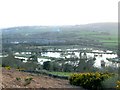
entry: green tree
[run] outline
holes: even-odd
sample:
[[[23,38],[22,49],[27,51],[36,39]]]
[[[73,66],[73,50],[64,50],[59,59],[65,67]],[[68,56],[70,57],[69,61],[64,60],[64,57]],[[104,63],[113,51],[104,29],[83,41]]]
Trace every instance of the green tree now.
[[[52,70],[52,65],[50,61],[47,61],[43,63],[43,69],[48,70]]]
[[[67,63],[63,65],[65,66],[63,68],[64,72],[72,72],[74,70],[73,66]]]
[[[93,64],[94,65],[95,58],[87,58],[87,56],[85,52],[83,56],[81,56],[81,58],[79,60],[79,65],[78,63],[77,71],[81,72],[92,71],[93,67],[94,68]]]
[[[3,57],[2,60],[2,65],[3,67],[8,66],[10,66],[16,68],[21,67],[22,63],[21,60],[14,58],[13,54],[12,53],[8,53],[10,54],[6,57]]]
[[[34,71],[38,68],[38,64],[36,63],[31,62],[27,62],[23,64],[22,67],[26,70],[30,71]]]
[[[30,56],[27,61],[30,62],[34,63],[38,63],[37,56],[38,55],[34,54]]]
[[[60,63],[54,62],[52,62],[52,67],[53,71],[60,71],[61,67],[59,64]]]

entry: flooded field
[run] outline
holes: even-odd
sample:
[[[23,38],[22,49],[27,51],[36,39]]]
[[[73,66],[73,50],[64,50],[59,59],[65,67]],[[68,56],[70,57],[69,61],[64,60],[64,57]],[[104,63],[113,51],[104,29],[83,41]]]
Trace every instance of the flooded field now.
[[[82,57],[83,55],[84,57],[84,52],[74,51],[79,49],[67,49],[67,50],[66,52],[62,52],[61,49],[58,49],[58,51],[50,50],[52,51],[41,52],[40,55],[37,56],[38,63],[42,65],[44,63],[42,62],[48,61],[52,61],[51,57],[52,58],[57,58],[55,59],[60,58],[79,58],[74,61],[66,61],[64,62],[66,63],[70,63],[72,64],[74,62],[74,64],[78,64],[79,63],[80,53]],[[89,58],[96,58],[95,63],[94,61],[94,66],[97,67],[101,67],[101,62],[104,61],[106,65],[107,66],[112,65],[112,62],[108,61],[107,58],[117,58],[117,54],[115,53],[112,52],[114,51],[111,51],[107,50],[109,51],[97,50],[92,50],[88,52],[86,52],[86,57]],[[25,59],[24,60],[23,62],[27,62],[28,57],[31,55],[31,52],[15,52],[14,54],[15,58],[21,59]]]

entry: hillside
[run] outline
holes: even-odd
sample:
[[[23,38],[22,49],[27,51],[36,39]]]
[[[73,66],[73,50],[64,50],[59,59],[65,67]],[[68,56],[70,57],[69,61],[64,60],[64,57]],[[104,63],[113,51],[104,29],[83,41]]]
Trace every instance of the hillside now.
[[[2,88],[81,88],[79,87],[78,87],[70,85],[68,80],[53,78],[48,76],[40,75],[33,74],[22,72],[17,71],[14,69],[8,70],[4,68],[2,68],[2,76],[1,75],[0,77],[2,77],[2,84]],[[25,84],[27,83],[23,80],[26,78],[29,78],[27,77],[32,78],[31,83],[29,84]],[[20,77],[20,81],[19,79]]]
[[[19,43],[26,44],[45,45],[77,45],[86,46],[99,47],[116,48],[117,48],[118,39],[117,41],[118,36],[117,23],[96,23],[92,24],[81,25],[57,26],[29,26],[17,27],[2,29],[2,43],[5,44],[17,44]]]

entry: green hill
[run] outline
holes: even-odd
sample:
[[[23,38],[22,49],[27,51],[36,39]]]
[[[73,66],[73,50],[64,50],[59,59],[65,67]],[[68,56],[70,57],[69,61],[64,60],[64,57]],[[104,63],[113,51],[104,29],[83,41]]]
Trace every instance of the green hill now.
[[[95,24],[77,25],[59,26],[27,26],[17,27],[2,29],[2,38],[3,44],[7,44],[9,43],[13,44],[18,43],[29,43],[27,44],[33,43],[39,45],[81,45],[85,46],[102,47],[113,48],[117,48],[118,38],[118,30],[117,23],[93,23]]]

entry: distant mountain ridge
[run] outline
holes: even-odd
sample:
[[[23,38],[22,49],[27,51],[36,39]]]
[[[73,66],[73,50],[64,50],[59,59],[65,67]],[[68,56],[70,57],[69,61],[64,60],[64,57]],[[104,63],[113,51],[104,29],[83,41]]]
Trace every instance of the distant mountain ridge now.
[[[11,30],[20,29],[25,28],[23,29],[33,28],[37,29],[44,28],[48,27],[46,28],[50,27],[49,28],[53,27],[51,28],[58,27],[77,27],[81,28],[79,27],[83,28],[87,27],[91,28],[91,27],[95,28],[104,27],[109,27],[118,28],[118,23],[116,22],[111,23],[113,22],[108,23],[110,22],[106,23],[93,23],[89,24],[75,25],[68,25],[54,26],[19,26],[7,28],[1,29],[2,30]]]

